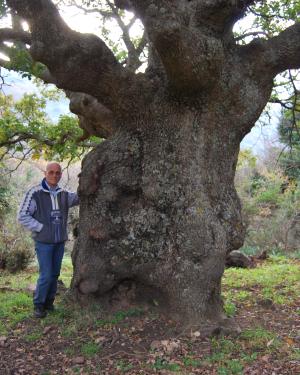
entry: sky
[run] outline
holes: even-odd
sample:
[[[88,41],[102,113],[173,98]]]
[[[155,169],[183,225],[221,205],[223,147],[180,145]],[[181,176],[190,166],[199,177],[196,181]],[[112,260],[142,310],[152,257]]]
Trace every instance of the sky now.
[[[269,125],[265,126],[260,126],[259,121],[252,130],[244,139],[241,144],[241,148],[250,148],[257,155],[262,154],[267,147],[274,145],[278,145],[277,127],[280,114],[279,106],[274,105],[272,111],[272,117]],[[95,33],[99,32],[99,27],[100,21],[92,14],[83,15],[76,7],[67,7],[61,12],[66,23],[73,29],[85,33]],[[13,72],[9,72],[2,69],[1,72],[4,73],[5,80],[8,84],[3,87],[3,93],[13,95],[16,100],[20,99],[23,94],[26,93],[38,92],[37,88],[27,79],[23,78],[18,74]],[[58,102],[47,102],[47,112],[49,116],[53,121],[57,121],[60,115],[69,113],[68,100],[66,99]],[[118,34],[114,30],[113,24],[109,29],[112,30],[110,37],[116,41],[118,40]],[[131,30],[132,34],[139,35],[140,31],[140,24]],[[247,23],[251,23],[251,20],[245,20],[242,24],[238,23],[237,27],[247,27]]]

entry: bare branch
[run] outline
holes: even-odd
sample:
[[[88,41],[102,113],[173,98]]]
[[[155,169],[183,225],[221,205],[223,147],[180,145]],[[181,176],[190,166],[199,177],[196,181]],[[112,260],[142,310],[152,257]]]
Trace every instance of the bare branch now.
[[[1,70],[1,58],[0,60],[0,90],[2,90],[2,88],[5,83],[4,78],[1,73],[2,73]]]
[[[122,32],[122,37],[128,52],[128,58],[126,63],[126,67],[130,70],[134,72],[141,64],[139,57],[142,51],[139,47],[139,49],[136,48],[129,35],[130,29],[138,17],[134,16],[131,20],[127,26],[123,21],[122,18],[119,13],[118,8],[114,6],[114,5],[111,1],[107,0],[106,1],[108,5],[109,5],[116,20]],[[141,47],[142,45],[138,46]]]
[[[136,49],[136,50],[139,56],[142,52],[143,52],[148,43],[148,40],[146,32],[144,30],[144,32],[141,39],[139,44],[137,48]]]
[[[286,18],[277,13],[275,14],[266,14],[260,13],[256,11],[251,7],[249,7],[250,12],[257,17],[260,17],[266,20],[270,20],[275,17],[278,18],[285,20],[286,20]]]
[[[16,160],[19,160],[19,163],[17,163],[16,167],[12,169],[9,169],[8,172],[1,174],[1,176],[11,175],[14,172],[18,169],[25,160],[27,156],[31,153],[32,149],[28,149],[25,153],[24,152],[22,157],[20,157],[13,154],[15,153],[11,154],[10,154],[8,150],[6,151],[8,152],[1,156],[1,159],[5,157],[7,157],[7,155],[10,155],[10,157]]]
[[[104,18],[109,18],[114,17],[114,15],[113,13],[108,11],[104,11],[103,9],[96,7],[91,8],[87,8],[78,3],[76,0],[73,0],[72,3],[75,7],[81,10],[86,14],[91,14],[95,13],[99,14]]]
[[[263,35],[267,37],[268,37],[268,34],[266,32],[260,31],[256,31],[258,32],[249,32],[241,35],[235,38],[235,41],[239,41],[247,37],[253,37],[261,35]]]
[[[280,104],[283,108],[288,109],[289,109],[290,111],[291,107],[287,101],[281,100],[278,98],[270,98],[269,103]]]
[[[135,14],[131,19],[127,26],[129,30],[130,30],[130,29],[134,24],[137,20],[138,18]]]
[[[65,134],[59,139],[52,140],[42,137],[37,134],[30,132],[17,132],[11,136],[9,140],[4,141],[0,142],[0,147],[7,147],[9,151],[9,147],[15,145],[15,144],[32,140],[37,140],[39,143],[44,144],[50,147],[56,145],[60,144],[64,144],[68,139],[68,138],[72,138],[72,134]],[[80,147],[87,148],[95,147],[98,143],[87,141],[85,142],[78,142],[78,146]]]
[[[31,35],[28,33],[24,31],[16,30],[8,28],[0,28],[0,42],[12,42],[19,41],[23,42],[27,44],[31,44]]]

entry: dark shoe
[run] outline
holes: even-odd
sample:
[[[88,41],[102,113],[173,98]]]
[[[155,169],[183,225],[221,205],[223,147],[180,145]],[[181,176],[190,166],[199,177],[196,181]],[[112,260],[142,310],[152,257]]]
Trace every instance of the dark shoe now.
[[[55,310],[54,303],[54,299],[50,299],[52,300],[46,300],[45,304],[44,305],[45,310],[49,312],[54,312]]]
[[[48,304],[50,305],[45,305],[45,310],[48,312],[54,312],[55,310],[55,308],[53,304]]]
[[[35,306],[34,309],[34,314],[33,314],[35,318],[45,318],[47,314],[47,313],[44,307],[40,306]]]

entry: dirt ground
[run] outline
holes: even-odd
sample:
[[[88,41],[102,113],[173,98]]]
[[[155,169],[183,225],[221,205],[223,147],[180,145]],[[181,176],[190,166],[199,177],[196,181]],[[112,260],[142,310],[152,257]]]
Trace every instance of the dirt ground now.
[[[289,355],[291,346],[299,346],[300,318],[293,306],[283,308],[276,306],[261,306],[257,304],[249,308],[240,308],[236,320],[243,330],[259,326],[276,333],[276,339],[280,339],[282,344],[266,354],[263,347],[257,350],[257,358],[240,370],[231,369],[222,371],[219,364],[208,359],[217,352],[213,349],[211,338],[202,337],[201,332],[193,330],[182,332],[181,327],[173,322],[165,320],[160,316],[147,312],[140,316],[128,316],[116,324],[112,323],[106,323],[97,327],[93,324],[74,330],[67,334],[68,320],[63,324],[55,324],[45,325],[40,321],[30,318],[17,325],[7,336],[0,338],[0,375],[85,374],[101,374],[105,375],[126,373],[131,374],[232,374],[237,373],[253,375],[274,374],[286,374],[295,375],[300,374],[300,363]],[[97,353],[81,352],[85,344],[88,349],[87,341],[98,345],[99,349]],[[250,354],[254,350],[251,343],[242,342],[244,353]],[[239,343],[239,338],[227,338],[232,343]],[[233,347],[230,356],[231,360],[235,356]],[[272,344],[271,340],[265,345],[271,348]]]

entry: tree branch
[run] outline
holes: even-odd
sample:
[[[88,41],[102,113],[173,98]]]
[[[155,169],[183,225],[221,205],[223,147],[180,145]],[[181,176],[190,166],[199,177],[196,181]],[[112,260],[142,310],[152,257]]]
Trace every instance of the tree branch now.
[[[53,3],[49,0],[7,0],[8,5],[29,23],[32,34],[32,42],[30,52],[34,60],[39,61],[45,64],[56,81],[56,85],[60,88],[76,92],[84,92],[95,97],[111,110],[121,116],[124,112],[128,112],[129,105],[138,107],[141,96],[136,93],[140,88],[141,82],[136,79],[135,75],[122,67],[118,62],[111,51],[101,39],[91,34],[81,34],[70,29],[62,19]],[[135,101],[131,99],[135,95]],[[135,83],[139,86],[137,90]]]
[[[147,36],[145,30],[140,41],[136,49],[136,50],[139,56],[142,53],[146,46],[148,42]]]
[[[64,144],[68,139],[71,135],[70,134],[66,134],[63,136],[58,141],[57,139],[53,140],[38,136],[38,134],[36,134],[29,132],[17,132],[11,136],[9,140],[4,141],[0,142],[0,147],[7,147],[12,146],[18,143],[31,140],[37,140],[40,144],[44,144],[50,147],[53,146],[60,144]],[[90,142],[91,141],[84,142],[80,142],[79,140],[78,145],[78,146],[86,148],[94,147],[98,145],[98,143]]]
[[[130,29],[133,25],[136,19],[135,15],[131,20],[128,25],[125,24],[122,19],[119,13],[118,9],[111,1],[107,0],[106,1],[108,5],[111,9],[113,16],[116,20],[122,32],[122,37],[128,52],[128,57],[127,61],[126,66],[129,70],[134,72],[135,71],[140,67],[141,63],[139,57],[142,51],[140,49],[136,48],[129,35]]]
[[[204,89],[208,89],[214,85],[218,78],[220,73],[224,56],[223,45],[221,40],[213,35],[204,33],[192,27],[189,27],[189,20],[192,11],[188,6],[186,2],[163,0],[164,1],[152,0],[143,1],[141,0],[132,0],[131,3],[137,15],[141,18],[152,46],[156,51],[165,69],[168,79],[170,88],[178,92],[187,93],[193,93]]]
[[[31,44],[31,35],[28,33],[24,31],[16,30],[8,28],[0,28],[0,42],[11,42],[20,41],[27,44]]]
[[[264,59],[268,64],[272,66],[276,74],[287,69],[295,69],[300,68],[300,23],[296,23],[282,32],[277,36],[272,38],[265,42],[266,49],[264,55]]]
[[[244,16],[249,6],[255,3],[258,0],[238,0],[234,1],[230,0],[209,0],[207,1],[197,0],[195,8],[195,21],[197,26],[201,28],[208,28],[213,30],[220,35],[225,35],[229,32],[231,34],[233,24]]]
[[[300,23],[296,23],[283,31],[279,35],[266,40],[260,39],[256,39],[248,45],[240,48],[243,50],[247,51],[247,57],[251,56],[257,66],[257,70],[264,74],[266,71],[270,72],[273,77],[284,70],[291,69],[296,69],[300,68]]]
[[[252,37],[260,35],[263,35],[267,37],[269,35],[266,32],[262,31],[259,31],[255,32],[248,32],[244,34],[240,35],[237,37],[235,39],[236,42],[241,40],[247,37]]]
[[[96,7],[91,8],[87,8],[79,4],[78,4],[76,0],[73,0],[74,6],[79,9],[83,11],[86,14],[91,14],[95,13],[99,14],[104,18],[109,18],[114,17],[114,14],[112,12],[104,11],[103,9]]]

